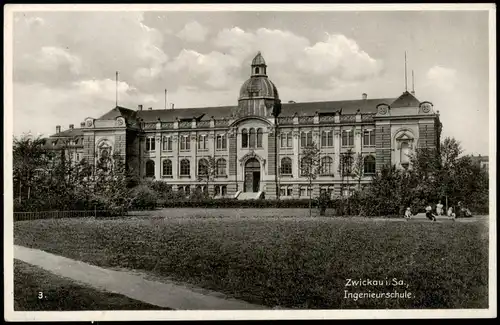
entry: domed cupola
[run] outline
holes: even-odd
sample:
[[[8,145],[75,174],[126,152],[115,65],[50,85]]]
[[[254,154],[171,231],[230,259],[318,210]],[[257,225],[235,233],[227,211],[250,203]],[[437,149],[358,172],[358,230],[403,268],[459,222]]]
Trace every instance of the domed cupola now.
[[[259,52],[252,61],[251,68],[251,76],[248,80],[244,82],[240,90],[240,95],[238,101],[238,109],[232,114],[236,117],[251,116],[259,116],[266,117],[278,114],[280,113],[276,111],[279,101],[279,96],[277,88],[269,79],[267,75],[267,66],[263,57],[260,52]]]

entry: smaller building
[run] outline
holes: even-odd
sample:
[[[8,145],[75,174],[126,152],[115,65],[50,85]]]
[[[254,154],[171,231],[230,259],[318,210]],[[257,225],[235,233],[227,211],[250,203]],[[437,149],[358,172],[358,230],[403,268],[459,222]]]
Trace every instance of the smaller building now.
[[[487,156],[481,156],[480,154],[477,156],[471,155],[471,159],[473,163],[481,169],[486,171],[487,173],[489,169],[489,157]]]

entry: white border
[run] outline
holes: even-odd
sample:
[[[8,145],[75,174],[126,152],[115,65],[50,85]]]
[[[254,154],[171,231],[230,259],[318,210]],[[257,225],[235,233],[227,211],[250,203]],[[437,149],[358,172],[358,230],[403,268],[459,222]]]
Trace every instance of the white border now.
[[[9,321],[92,321],[165,320],[251,320],[274,319],[357,319],[454,318],[487,318],[496,317],[496,206],[495,202],[496,194],[496,20],[494,4],[377,4],[365,5],[353,4],[331,5],[303,4],[244,4],[240,5],[230,4],[219,5],[215,4],[167,4],[163,5],[137,4],[105,5],[75,4],[32,4],[28,5],[18,4],[7,4],[4,8],[4,149],[4,223],[4,311],[5,319]],[[176,11],[423,11],[451,10],[456,11],[471,11],[480,10],[489,11],[489,66],[490,70],[489,107],[490,127],[489,150],[490,195],[489,258],[489,309],[412,310],[280,310],[258,311],[106,311],[70,312],[13,312],[13,262],[12,177],[6,177],[12,174],[13,107],[12,48],[13,13],[21,11],[154,11]]]

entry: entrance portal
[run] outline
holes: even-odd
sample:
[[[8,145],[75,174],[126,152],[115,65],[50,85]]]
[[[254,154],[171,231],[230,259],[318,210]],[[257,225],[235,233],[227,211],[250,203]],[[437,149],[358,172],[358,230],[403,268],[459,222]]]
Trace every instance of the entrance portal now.
[[[244,192],[259,192],[260,188],[260,164],[258,160],[254,158],[250,158],[245,164],[245,171]]]

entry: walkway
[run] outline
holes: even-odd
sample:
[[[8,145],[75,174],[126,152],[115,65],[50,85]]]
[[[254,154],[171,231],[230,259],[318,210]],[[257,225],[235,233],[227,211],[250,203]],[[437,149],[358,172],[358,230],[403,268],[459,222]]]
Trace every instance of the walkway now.
[[[89,285],[94,288],[124,295],[143,302],[162,307],[180,310],[240,310],[267,309],[264,307],[233,299],[225,299],[207,294],[202,294],[176,284],[146,280],[143,276],[132,275],[128,272],[110,270],[42,251],[15,245],[14,250],[15,258],[33,265],[40,267],[57,275],[68,278]]]

